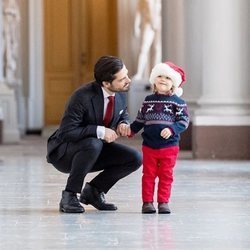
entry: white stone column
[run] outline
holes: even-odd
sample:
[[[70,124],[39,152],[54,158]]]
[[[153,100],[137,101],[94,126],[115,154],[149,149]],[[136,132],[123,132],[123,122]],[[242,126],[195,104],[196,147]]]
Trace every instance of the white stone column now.
[[[187,76],[186,82],[183,86],[184,91],[183,98],[188,104],[191,117],[192,150],[195,158],[248,159],[250,158],[249,150],[250,146],[249,135],[250,137],[250,76],[249,72],[250,64],[250,28],[249,30],[250,18],[249,14],[250,6],[249,0],[211,0],[207,1],[199,0],[163,0],[163,58],[174,61],[185,69]]]
[[[2,7],[2,1],[0,1],[0,39],[1,37],[0,42],[0,83],[3,82],[3,41],[2,37],[3,29],[3,19],[2,10],[3,12]]]
[[[248,12],[249,8],[249,1],[245,0],[210,0],[201,2],[201,17],[202,47],[201,51],[202,55],[202,62],[200,68],[202,73],[201,90],[201,96],[197,102],[199,107],[195,112],[193,119],[194,130],[193,145],[194,155],[198,158],[250,158],[249,149],[250,143],[248,139],[250,131],[250,90],[249,86],[250,82],[249,71],[250,66],[249,49],[249,25],[250,21]]]
[[[3,80],[3,48],[2,50],[3,46],[3,39],[1,39],[0,40],[0,84],[2,84]],[[0,144],[2,143],[3,125],[3,109],[1,105],[0,106]],[[3,25],[2,18],[2,1],[0,1],[0,33],[1,35],[2,34],[2,23]],[[1,38],[1,36],[0,34],[0,38]]]
[[[43,41],[44,39],[43,24],[43,0],[36,0],[34,1],[29,1],[29,11],[28,9],[29,17],[29,88],[28,105],[27,122],[27,126],[28,130],[39,130],[43,128],[44,124],[44,69],[43,64],[44,54],[43,49],[44,45]]]
[[[245,0],[241,0],[237,1],[233,0],[222,0],[218,1],[214,0],[203,1],[202,6],[203,10],[203,31],[202,52],[203,56],[202,63],[202,95],[199,102],[201,105],[205,104],[216,108],[215,113],[221,114],[221,110],[218,110],[217,105],[229,104],[236,106],[250,103],[249,96],[249,91],[246,91],[249,83],[249,63],[247,58],[249,55],[249,47],[246,40],[243,39],[244,33],[248,31],[244,29],[244,4]],[[235,113],[236,116],[240,110],[243,111],[244,107],[241,107],[234,112],[231,108],[228,114]],[[223,110],[223,114],[228,113]]]

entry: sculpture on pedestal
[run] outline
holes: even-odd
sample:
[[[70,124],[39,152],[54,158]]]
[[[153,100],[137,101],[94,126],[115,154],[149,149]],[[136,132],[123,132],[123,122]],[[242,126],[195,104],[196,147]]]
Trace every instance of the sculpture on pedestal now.
[[[0,72],[1,73],[0,78],[0,107],[2,111],[3,129],[2,127],[3,134],[2,138],[4,143],[14,143],[20,141],[20,134],[18,129],[16,96],[14,92],[20,88],[19,83],[20,85],[21,81],[18,76],[18,71],[19,45],[20,41],[19,37],[20,27],[20,18],[19,9],[16,0],[1,0],[0,11],[0,17],[2,22],[0,22],[2,32],[0,34],[2,41],[1,51],[0,56],[1,64],[2,68]]]
[[[144,78],[142,77],[149,78],[145,76],[145,70],[160,62],[162,58],[161,39],[161,0],[138,0],[134,25],[134,31],[136,37],[140,37],[140,49],[138,58],[137,71],[133,78],[133,79],[138,80]]]

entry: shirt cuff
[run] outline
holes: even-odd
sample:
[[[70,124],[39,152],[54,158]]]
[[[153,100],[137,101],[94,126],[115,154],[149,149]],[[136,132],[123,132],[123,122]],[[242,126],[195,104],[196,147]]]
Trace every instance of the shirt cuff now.
[[[96,130],[97,136],[97,138],[100,139],[104,139],[105,133],[105,127],[103,126],[97,126],[97,132]]]

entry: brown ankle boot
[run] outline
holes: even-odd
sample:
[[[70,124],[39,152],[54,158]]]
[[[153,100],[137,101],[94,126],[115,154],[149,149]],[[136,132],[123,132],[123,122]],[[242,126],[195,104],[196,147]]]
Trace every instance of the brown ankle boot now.
[[[169,208],[168,203],[164,202],[166,203],[158,203],[158,213],[161,214],[170,214],[171,212]]]
[[[156,211],[155,206],[154,208],[153,202],[144,202],[142,208],[142,213],[155,213]]]

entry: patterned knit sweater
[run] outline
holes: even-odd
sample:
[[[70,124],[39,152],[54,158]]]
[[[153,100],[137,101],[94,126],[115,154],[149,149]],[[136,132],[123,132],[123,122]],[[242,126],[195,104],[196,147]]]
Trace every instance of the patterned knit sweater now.
[[[180,133],[187,129],[189,122],[189,117],[188,113],[187,106],[184,100],[175,95],[170,96],[159,94],[153,94],[146,97],[143,103],[141,108],[138,112],[137,116],[134,122],[130,125],[132,133],[134,134],[138,132],[143,128],[144,128],[142,135],[143,141],[143,145],[147,146],[151,148],[156,149],[179,145]],[[162,129],[168,127],[172,131],[172,135],[167,139],[161,137],[160,134]]]

